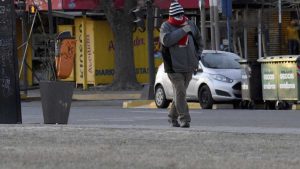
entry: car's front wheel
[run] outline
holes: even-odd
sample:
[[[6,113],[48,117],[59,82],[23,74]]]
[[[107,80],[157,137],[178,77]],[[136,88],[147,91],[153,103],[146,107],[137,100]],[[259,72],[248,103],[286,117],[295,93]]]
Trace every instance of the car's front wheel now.
[[[214,102],[212,96],[212,95],[208,86],[207,85],[203,85],[205,86],[202,86],[198,92],[198,96],[200,105],[201,105],[202,109],[212,109],[213,104]]]
[[[166,95],[164,90],[162,86],[160,85],[156,87],[155,94],[155,103],[158,108],[167,108],[169,106],[170,102],[170,101],[166,99]]]

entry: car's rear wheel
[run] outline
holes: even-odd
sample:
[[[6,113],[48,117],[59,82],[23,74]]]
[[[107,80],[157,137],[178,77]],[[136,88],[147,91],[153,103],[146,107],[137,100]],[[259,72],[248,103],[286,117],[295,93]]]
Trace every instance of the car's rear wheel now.
[[[213,104],[214,102],[212,96],[212,95],[208,86],[206,85],[204,86],[202,86],[198,92],[198,96],[200,105],[201,105],[202,109],[212,109]]]
[[[167,108],[169,106],[170,102],[170,101],[166,99],[166,95],[164,90],[162,86],[160,85],[156,87],[155,94],[155,103],[158,108]]]

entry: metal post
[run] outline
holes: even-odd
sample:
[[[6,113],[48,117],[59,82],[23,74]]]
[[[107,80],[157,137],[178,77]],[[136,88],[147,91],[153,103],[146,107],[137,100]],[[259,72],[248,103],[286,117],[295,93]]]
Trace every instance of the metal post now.
[[[53,22],[52,5],[52,0],[48,0],[48,15],[49,27],[50,43],[50,51],[49,49],[50,60],[49,58],[51,69],[52,69],[52,73],[54,80],[57,80],[57,77],[55,63],[54,64],[55,60],[55,45],[54,28]]]
[[[258,30],[257,28],[258,32],[258,57],[261,58],[262,56],[262,25],[261,21],[262,15],[261,17],[262,13],[262,11],[260,8],[258,11]]]
[[[211,48],[212,50],[216,50],[215,43],[216,45],[215,40],[215,36],[214,21],[214,8],[213,6],[214,0],[210,0],[209,3],[210,1],[210,20],[211,36]]]
[[[280,48],[280,55],[282,52],[282,8],[281,4],[282,6],[281,0],[278,0],[278,10],[279,20],[278,25],[279,39],[278,37]]]
[[[218,5],[218,1],[216,0],[214,0],[214,14],[215,30],[215,41],[216,45],[215,43],[216,50],[219,50],[220,48],[220,35],[219,22],[219,18]]]
[[[228,51],[231,52],[232,51],[232,47],[231,32],[231,25],[230,20],[231,22],[231,17],[227,16],[227,32],[228,46]]]
[[[205,49],[207,49],[206,36],[206,17],[205,4],[205,0],[199,0],[200,7],[201,19],[201,35],[203,47]]]
[[[154,27],[153,8],[152,3],[154,3],[150,0],[147,0],[147,27],[148,45],[148,55],[149,73],[149,90],[148,99],[150,100],[154,99],[154,91],[155,75],[154,56],[154,33],[153,35]]]
[[[27,42],[27,34],[26,19],[26,15],[23,15],[22,18],[22,42],[23,44]],[[27,78],[27,66],[25,66],[24,69],[23,73],[24,91],[24,95],[27,96],[28,81],[27,80],[28,76]],[[27,47],[23,46],[23,55],[27,56],[26,55],[27,51],[26,52],[26,48]]]
[[[49,27],[49,34],[52,36],[54,32],[53,21],[52,6],[52,0],[48,0],[48,13]]]
[[[244,58],[247,59],[248,59],[248,25],[244,23],[247,23],[248,19],[248,6],[247,9],[243,11],[244,27]]]
[[[237,27],[235,26],[233,26],[232,29],[229,29],[231,33],[230,35],[233,37],[229,37],[232,39],[231,43],[232,41],[231,45],[232,43],[232,48],[231,48],[234,53],[238,53],[237,42]],[[238,14],[236,11],[234,16],[233,19],[234,20],[238,20]]]

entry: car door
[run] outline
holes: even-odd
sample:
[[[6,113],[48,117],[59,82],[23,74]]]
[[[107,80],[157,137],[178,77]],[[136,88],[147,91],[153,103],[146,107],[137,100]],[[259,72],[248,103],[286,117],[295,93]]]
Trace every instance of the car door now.
[[[192,78],[188,87],[187,92],[187,97],[191,99],[197,99],[198,95],[198,88],[197,83],[199,79],[201,73],[203,73],[203,70],[201,65],[199,61],[199,68],[197,73],[192,75]]]

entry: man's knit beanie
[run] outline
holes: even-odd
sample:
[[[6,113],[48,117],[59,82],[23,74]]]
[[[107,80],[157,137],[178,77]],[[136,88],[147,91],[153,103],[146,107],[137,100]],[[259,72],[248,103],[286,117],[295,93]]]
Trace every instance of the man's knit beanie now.
[[[169,14],[170,16],[174,16],[178,14],[183,14],[184,13],[184,9],[183,8],[177,1],[173,1],[170,6],[169,10]]]

